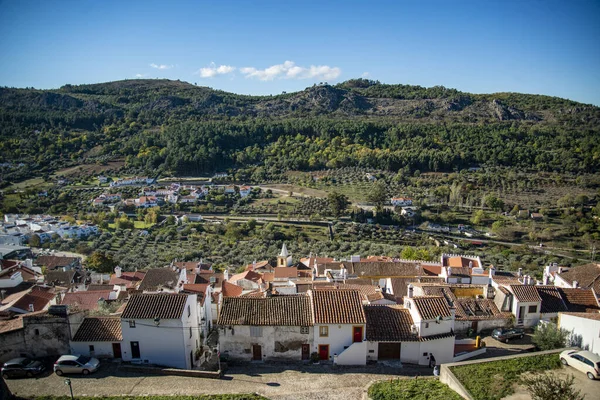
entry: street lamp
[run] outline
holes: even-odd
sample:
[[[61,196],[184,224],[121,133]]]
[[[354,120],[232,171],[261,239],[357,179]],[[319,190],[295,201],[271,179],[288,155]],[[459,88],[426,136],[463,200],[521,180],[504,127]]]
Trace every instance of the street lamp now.
[[[72,381],[68,378],[67,377],[64,381],[65,385],[68,385],[70,390],[71,399],[74,400],[73,392],[71,382]]]

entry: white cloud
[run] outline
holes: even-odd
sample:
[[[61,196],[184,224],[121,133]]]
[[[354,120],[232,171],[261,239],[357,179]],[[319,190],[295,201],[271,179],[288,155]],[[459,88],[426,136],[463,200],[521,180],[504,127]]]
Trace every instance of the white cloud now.
[[[370,77],[370,73],[368,72],[364,72],[361,76],[362,78],[366,78]]]
[[[162,64],[158,65],[154,63],[152,63],[151,62],[150,67],[161,70],[165,70],[170,69],[174,67],[174,65],[168,65]]]
[[[215,63],[211,63],[209,67],[200,68],[196,73],[200,75],[203,78],[210,78],[214,77],[218,75],[223,75],[231,73],[237,68],[229,65],[221,65],[217,67]]]
[[[139,74],[139,73],[134,76],[137,78],[143,78],[149,75],[147,74]]]
[[[282,64],[277,64],[261,70],[254,67],[248,67],[240,68],[240,72],[247,78],[256,78],[263,81],[268,81],[276,79],[336,79],[341,73],[341,69],[337,67],[332,67],[324,65],[305,67],[298,66],[292,61],[286,61]]]

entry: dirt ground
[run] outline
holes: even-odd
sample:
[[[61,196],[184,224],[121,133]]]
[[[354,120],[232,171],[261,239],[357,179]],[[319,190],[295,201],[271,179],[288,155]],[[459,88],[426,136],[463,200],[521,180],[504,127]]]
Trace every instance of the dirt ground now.
[[[575,377],[574,386],[576,389],[581,391],[581,394],[584,394],[586,400],[600,399],[600,381],[587,379],[586,375],[575,369],[567,366],[568,367],[563,367],[559,370],[551,372],[558,378],[564,379],[571,375]],[[513,395],[504,398],[503,400],[531,400],[531,397],[527,391],[523,386],[518,386]]]
[[[342,367],[325,365],[309,366],[299,366],[289,370],[284,366],[270,366],[258,364],[230,368],[221,380],[175,376],[144,375],[121,370],[118,363],[106,363],[94,374],[85,377],[76,375],[70,376],[75,397],[84,396],[129,395],[133,396],[154,395],[184,395],[246,393],[257,393],[273,400],[296,400],[311,399],[334,400],[356,400],[363,399],[367,389],[374,381],[401,378],[412,378],[416,375],[431,375],[430,368],[388,368],[380,366],[356,367]],[[65,378],[46,371],[40,378],[7,380],[7,384],[14,395],[26,397],[46,395],[68,395],[68,388],[64,383]]]

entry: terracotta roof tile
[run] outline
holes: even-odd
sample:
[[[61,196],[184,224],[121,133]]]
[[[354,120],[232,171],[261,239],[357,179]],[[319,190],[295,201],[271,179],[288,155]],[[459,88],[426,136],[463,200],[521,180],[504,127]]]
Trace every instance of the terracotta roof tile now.
[[[176,287],[179,281],[179,272],[173,270],[169,268],[158,268],[156,269],[151,269],[147,271],[139,287],[140,290],[147,291],[151,291],[156,290],[160,287],[172,288]]]
[[[23,321],[22,317],[19,316],[19,317],[11,319],[5,320],[0,320],[0,333],[3,333],[12,331],[20,329],[23,329]]]
[[[560,312],[567,311],[567,308],[564,302],[560,292],[557,287],[551,286],[535,286],[536,290],[537,290],[542,302],[541,305],[541,313],[555,313]]]
[[[242,296],[239,297],[263,298],[267,297],[267,291],[264,291],[259,289],[253,291],[252,291],[242,295]]]
[[[366,318],[366,341],[418,341],[418,335],[411,333],[411,328],[414,323],[409,310],[406,309],[399,305],[392,305],[388,306],[364,306],[364,311]]]
[[[276,296],[264,298],[244,297],[232,297],[224,298],[217,324],[222,325],[289,326],[310,326],[314,325],[310,298],[305,295],[287,295],[285,296]]]
[[[569,312],[585,312],[589,310],[596,310],[600,309],[593,289],[573,288],[558,288]]]
[[[274,277],[275,279],[280,278],[294,278],[298,277],[298,271],[296,267],[276,267],[274,270]]]
[[[249,280],[255,282],[259,282],[263,279],[261,274],[254,271],[246,271],[241,273],[233,275],[229,278],[229,282],[236,282],[236,281],[244,279]]]
[[[418,296],[412,298],[414,304],[418,312],[423,320],[433,320],[437,317],[451,317],[450,309],[445,298],[441,296]]]
[[[16,302],[10,308],[15,308],[29,312],[29,305],[32,304],[33,306],[33,311],[40,311],[46,308],[50,302],[55,298],[55,293],[47,288],[33,287],[31,291],[23,296]]]
[[[334,290],[323,290],[319,289],[311,292],[315,318],[315,323],[322,324],[365,324],[365,316],[360,295],[357,290],[344,290],[340,289]]]
[[[122,340],[121,318],[116,317],[88,317],[83,320],[72,341],[77,342],[117,342]]]
[[[61,302],[62,306],[63,305],[77,306],[78,309],[83,310],[94,310],[99,308],[98,303],[100,299],[108,300],[110,295],[113,292],[110,290],[104,290],[102,291],[93,291],[71,292],[66,293],[63,298]]]
[[[47,267],[48,270],[53,270],[57,268],[67,267],[73,264],[77,264],[80,258],[74,257],[68,257],[54,256],[48,255],[46,256],[40,256],[36,258],[34,264]]]
[[[541,302],[542,300],[535,286],[533,285],[510,285],[510,291],[514,294],[516,299],[520,302]]]
[[[573,281],[577,281],[580,287],[585,288],[593,288],[598,293],[600,293],[600,264],[591,263],[589,264],[581,265],[569,269],[569,270],[558,275],[568,283],[572,284]]]
[[[492,300],[484,299],[480,299],[460,298],[454,303],[456,310],[456,320],[482,320],[504,318],[509,318],[511,313],[503,313],[499,311],[496,305]]]
[[[349,273],[360,277],[416,277],[424,274],[422,268],[418,262],[362,262],[354,263],[344,262],[344,264],[348,270]]]
[[[224,297],[237,297],[241,296],[243,292],[243,288],[242,287],[226,281],[222,283],[222,293]]]
[[[188,298],[188,294],[178,294],[163,293],[159,294],[139,294],[131,296],[122,314],[122,319],[152,319],[156,318],[167,319],[179,319],[182,317],[186,303]]]
[[[69,270],[71,271],[51,271],[45,274],[45,282],[50,285],[64,286],[69,285],[73,282],[77,271]]]
[[[471,268],[478,268],[479,264],[475,257],[472,258],[459,256],[453,256],[449,257],[444,257],[443,260],[444,266],[458,267],[463,268],[469,268],[471,265]]]
[[[128,288],[133,288],[138,286],[145,276],[145,271],[138,271],[134,272],[122,272],[120,277],[118,277],[114,274],[111,275],[110,284],[113,285],[124,285]]]

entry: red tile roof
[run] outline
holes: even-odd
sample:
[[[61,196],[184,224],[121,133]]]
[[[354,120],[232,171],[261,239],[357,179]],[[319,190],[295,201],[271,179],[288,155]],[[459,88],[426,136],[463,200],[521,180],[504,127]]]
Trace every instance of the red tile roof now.
[[[118,317],[88,317],[83,320],[72,341],[77,342],[117,342],[122,341],[121,319]]]
[[[224,297],[238,297],[242,295],[243,289],[242,287],[226,281],[222,283],[222,293]]]
[[[520,302],[541,302],[542,300],[535,286],[533,285],[510,285],[510,291],[514,294],[516,299]]]
[[[156,269],[151,269],[147,271],[140,285],[139,284],[139,289],[145,291],[151,291],[156,290],[160,287],[175,288],[179,281],[179,272],[175,271],[170,268],[158,268]]]
[[[578,266],[569,269],[569,270],[558,275],[568,283],[572,285],[573,281],[577,281],[579,286],[583,288],[593,288],[596,293],[600,293],[600,264],[592,263]]]
[[[567,315],[583,318],[593,320],[600,321],[600,313],[596,312],[564,312],[560,314]]]
[[[157,318],[166,319],[181,319],[189,295],[185,294],[159,293],[161,294],[138,294],[131,296],[123,312],[121,318],[126,319],[153,319]]]
[[[211,285],[204,283],[206,284],[184,284],[183,287],[183,291],[184,293],[188,293],[197,294],[198,300],[198,302],[202,305],[204,305],[208,288]]]
[[[234,275],[229,278],[229,282],[236,282],[236,281],[244,279],[259,283],[262,281],[262,275],[259,273],[252,271],[247,271]]]
[[[499,311],[496,305],[492,300],[484,299],[460,298],[454,304],[456,311],[456,320],[486,320],[493,319],[510,318],[511,313],[503,313]]]
[[[264,298],[242,297],[232,297],[224,298],[217,325],[243,325],[266,326],[310,326],[314,325],[313,316],[310,298],[305,295],[286,295],[284,296],[276,296]]]
[[[364,324],[366,319],[362,305],[362,301],[358,291],[341,289],[333,290],[324,290],[318,289],[311,292],[316,325],[317,324]]]
[[[276,267],[274,270],[274,277],[275,279],[280,278],[294,278],[298,277],[298,271],[296,267]]]
[[[75,306],[81,310],[94,310],[99,308],[98,303],[100,299],[108,300],[110,295],[112,291],[108,290],[102,291],[93,291],[71,292],[66,293],[63,298],[61,302],[62,305],[66,305]]]
[[[551,286],[535,286],[536,290],[537,290],[542,302],[541,305],[541,313],[555,313],[560,312],[567,311],[567,308],[564,302],[560,292],[557,287]]]
[[[366,317],[366,341],[373,341],[392,342],[401,341],[418,341],[418,335],[411,333],[411,328],[414,323],[409,310],[406,309],[399,305],[392,305],[388,306],[365,306],[364,310]]]
[[[600,309],[593,289],[573,288],[558,288],[569,312],[585,312]]]
[[[144,271],[138,271],[134,272],[122,272],[120,277],[116,277],[116,273],[111,275],[110,284],[113,285],[124,285],[128,288],[133,288],[138,286],[140,282],[144,279],[146,272]]]
[[[413,302],[417,311],[423,320],[433,320],[439,317],[451,317],[450,309],[445,298],[441,296],[418,296],[412,298],[412,302]]]
[[[67,267],[73,264],[77,264],[79,262],[79,258],[75,257],[70,257],[54,256],[49,255],[45,256],[40,256],[35,259],[34,264],[47,267],[49,271],[58,268]]]
[[[10,308],[15,308],[29,312],[29,305],[32,304],[33,306],[33,311],[40,311],[45,309],[48,305],[55,297],[54,292],[49,288],[33,287],[31,291],[23,296],[16,302]]]

